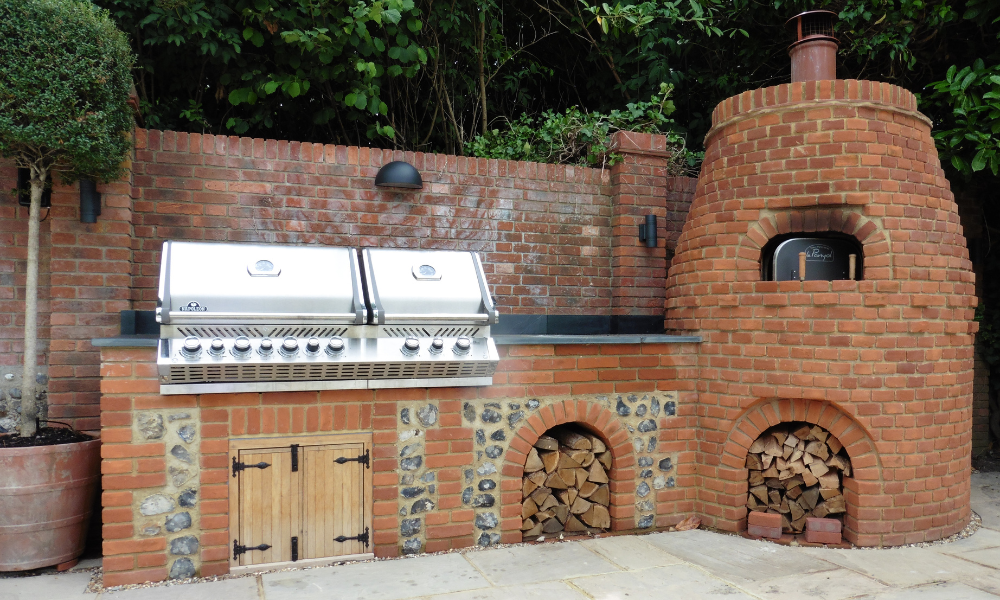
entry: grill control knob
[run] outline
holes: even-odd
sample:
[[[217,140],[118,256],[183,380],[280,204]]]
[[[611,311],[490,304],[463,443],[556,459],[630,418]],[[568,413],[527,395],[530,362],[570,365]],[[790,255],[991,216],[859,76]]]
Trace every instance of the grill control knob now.
[[[464,337],[459,337],[454,346],[453,351],[457,354],[468,354],[471,348],[472,343],[470,338],[462,336]]]
[[[248,355],[251,349],[250,339],[244,336],[240,336],[235,339],[232,351],[232,353],[235,357],[244,358]]]
[[[318,353],[320,346],[320,341],[317,337],[312,337],[307,341],[306,348],[306,352],[312,354]]]
[[[340,354],[344,351],[345,347],[345,343],[343,339],[338,337],[335,337],[330,339],[327,345],[326,350],[327,354],[331,355],[336,355]]]
[[[444,346],[444,342],[442,338],[437,337],[432,340],[430,347],[430,351],[435,354],[441,352]]]
[[[261,340],[258,350],[258,353],[263,356],[267,356],[271,354],[273,350],[273,343],[269,338],[265,338]]]
[[[210,344],[209,353],[215,356],[223,355],[225,348],[224,343],[222,339],[218,338],[214,338]]]
[[[185,339],[182,345],[181,354],[189,358],[195,358],[202,352],[202,346],[199,338],[192,336],[185,338]]]
[[[296,354],[298,350],[299,345],[297,339],[293,337],[286,337],[283,341],[279,350],[283,355],[287,356],[291,356]]]
[[[402,349],[403,353],[409,355],[413,355],[419,352],[420,345],[419,340],[414,337],[407,337],[404,342]]]

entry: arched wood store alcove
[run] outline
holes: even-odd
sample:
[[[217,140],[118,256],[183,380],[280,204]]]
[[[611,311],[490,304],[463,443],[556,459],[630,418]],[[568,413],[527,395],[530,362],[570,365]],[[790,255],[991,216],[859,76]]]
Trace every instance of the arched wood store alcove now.
[[[522,536],[525,541],[534,540],[543,535],[561,533],[605,532],[611,529],[610,507],[611,503],[610,474],[613,462],[611,451],[607,443],[595,434],[575,423],[567,423],[550,429],[540,436],[528,454],[524,467],[522,486]]]

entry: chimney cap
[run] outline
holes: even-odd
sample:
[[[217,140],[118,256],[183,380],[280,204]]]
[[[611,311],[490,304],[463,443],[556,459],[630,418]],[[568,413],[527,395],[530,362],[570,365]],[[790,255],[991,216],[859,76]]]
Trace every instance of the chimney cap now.
[[[803,12],[790,18],[785,24],[786,28],[792,31],[795,36],[795,41],[791,44],[790,48],[804,42],[819,39],[829,39],[839,44],[839,40],[834,35],[834,24],[837,18],[837,13],[826,10],[814,10]]]

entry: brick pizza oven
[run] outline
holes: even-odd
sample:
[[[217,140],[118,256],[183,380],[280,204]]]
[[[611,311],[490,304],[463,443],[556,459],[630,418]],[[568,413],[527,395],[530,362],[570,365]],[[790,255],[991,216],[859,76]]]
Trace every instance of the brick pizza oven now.
[[[667,328],[702,335],[697,405],[700,512],[710,525],[735,532],[747,528],[747,450],[766,430],[782,423],[816,424],[843,444],[854,472],[844,478],[844,537],[859,546],[893,545],[939,539],[961,530],[969,520],[971,417],[973,372],[974,279],[955,203],[931,137],[931,121],[917,111],[915,95],[899,87],[870,81],[832,80],[796,82],[747,92],[723,101],[715,110],[696,194],[667,279]],[[820,280],[783,277],[768,268],[775,242],[796,238],[851,241],[860,251],[857,274]]]

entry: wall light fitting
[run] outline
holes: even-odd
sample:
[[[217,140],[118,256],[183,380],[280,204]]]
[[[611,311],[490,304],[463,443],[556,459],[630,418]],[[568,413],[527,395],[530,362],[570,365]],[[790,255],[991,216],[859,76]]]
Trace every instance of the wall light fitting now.
[[[421,189],[423,185],[422,179],[417,169],[408,163],[401,161],[392,161],[381,167],[376,176],[374,186],[381,188],[392,188]]]

